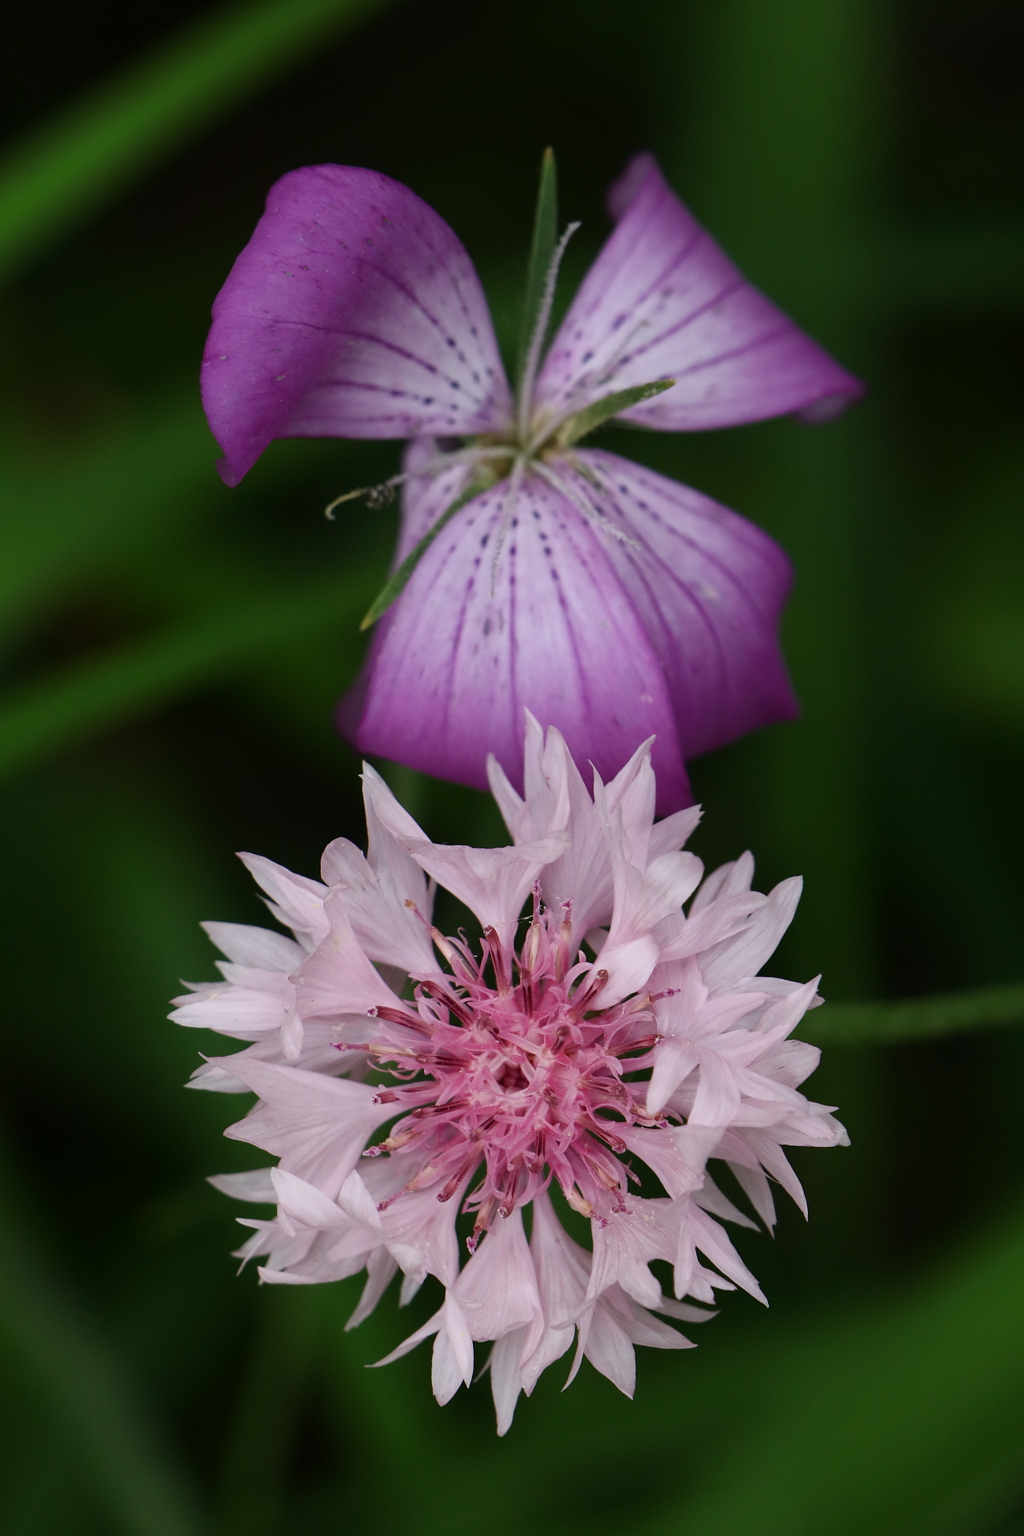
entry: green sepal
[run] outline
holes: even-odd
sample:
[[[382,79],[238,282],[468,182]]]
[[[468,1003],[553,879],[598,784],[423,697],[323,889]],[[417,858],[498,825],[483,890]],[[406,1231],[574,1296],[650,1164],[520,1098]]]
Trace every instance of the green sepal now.
[[[494,479],[477,475],[471,484],[446,510],[423,536],[387,582],[373,602],[360,624],[360,631],[368,629],[384,614],[401,594],[426,550],[446,525],[468,502],[495,483]]]
[[[519,394],[530,346],[544,298],[545,286],[557,244],[557,177],[554,153],[550,146],[543,153],[527,281],[518,341],[515,372],[515,393]]]
[[[663,379],[649,383],[624,389],[599,399],[567,419],[557,432],[557,440],[560,446],[567,447],[579,440],[613,417],[642,402],[658,395],[675,385],[675,379]]]

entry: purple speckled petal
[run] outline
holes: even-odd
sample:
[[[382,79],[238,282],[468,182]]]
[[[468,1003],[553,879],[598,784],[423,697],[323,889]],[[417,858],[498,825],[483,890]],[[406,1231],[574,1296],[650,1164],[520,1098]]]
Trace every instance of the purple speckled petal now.
[[[653,755],[661,815],[693,803],[678,747],[666,680],[645,631],[609,559],[608,543],[571,504],[536,477],[528,477],[508,515],[507,531],[495,569],[493,552],[506,519],[507,480],[471,501],[427,550],[399,601],[379,626],[363,676],[341,708],[341,726],[361,751],[391,758],[440,777],[486,788],[486,755],[492,751],[511,778],[522,786],[524,706],[542,722],[559,727],[578,765],[590,761],[609,780],[647,736],[657,734]],[[399,556],[451,499],[450,488],[413,481]]]
[[[236,484],[275,437],[311,436],[400,439],[428,433],[459,435],[505,428],[512,406],[483,291],[466,251],[449,226],[413,192],[377,171],[325,164],[290,172],[272,187],[265,212],[217,298],[202,370],[203,399],[210,425],[226,456],[220,470],[227,483]]]
[[[761,726],[797,716],[799,710],[778,645],[778,624],[791,583],[791,567],[783,550],[755,525],[703,495],[639,465],[603,451],[587,450],[576,455],[604,489],[597,493],[590,479],[578,475],[576,483],[630,542],[607,539],[602,545],[641,620],[668,682],[681,749],[686,760]]]
[[[663,430],[690,430],[723,427],[798,411],[811,419],[826,419],[861,395],[862,386],[744,278],[668,187],[652,157],[645,155],[634,160],[611,192],[608,204],[619,222],[584,281],[551,346],[538,383],[536,404],[557,420],[610,393],[663,378],[675,378],[676,387],[623,413],[624,418]]]

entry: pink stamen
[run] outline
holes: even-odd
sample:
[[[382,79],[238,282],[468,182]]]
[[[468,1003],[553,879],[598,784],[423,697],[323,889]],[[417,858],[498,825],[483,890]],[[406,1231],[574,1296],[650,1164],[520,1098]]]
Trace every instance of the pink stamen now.
[[[394,1105],[400,1117],[389,1137],[364,1155],[377,1156],[415,1144],[422,1149],[422,1171],[404,1186],[411,1191],[443,1179],[437,1198],[443,1203],[452,1198],[482,1162],[483,1178],[465,1204],[476,1213],[470,1251],[492,1222],[509,1214],[555,1180],[573,1207],[586,1215],[619,1207],[628,1175],[615,1156],[628,1150],[619,1128],[657,1124],[644,1107],[646,1083],[633,1088],[622,1076],[643,1066],[642,1054],[661,1038],[653,1033],[635,1038],[636,1005],[627,1001],[602,1010],[598,1007],[608,974],[583,958],[570,967],[571,912],[567,903],[556,915],[546,912],[535,891],[534,910],[518,952],[506,949],[494,928],[488,928],[475,955],[465,937],[432,936],[452,970],[419,980],[415,990],[416,1021],[401,1009],[377,1009],[377,1017],[401,1030],[396,1039],[407,1043],[410,1026],[423,1035],[422,1044],[392,1044],[385,1038],[368,1048],[396,1079],[376,1095],[376,1103]]]

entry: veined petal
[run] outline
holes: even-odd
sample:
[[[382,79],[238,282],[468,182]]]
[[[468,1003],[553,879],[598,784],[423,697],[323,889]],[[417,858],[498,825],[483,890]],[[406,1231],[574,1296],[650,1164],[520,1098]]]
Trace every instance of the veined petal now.
[[[504,940],[511,939],[524,901],[543,867],[557,858],[569,844],[569,834],[559,831],[533,842],[487,849],[432,843],[402,808],[379,775],[367,766],[364,770],[364,784],[380,823],[424,870],[472,910],[484,928],[493,927]]]
[[[368,1257],[366,1265],[367,1278],[358,1304],[345,1324],[345,1332],[355,1328],[372,1313],[399,1268],[385,1248],[379,1248]]]
[[[497,1432],[500,1437],[506,1434],[511,1425],[519,1395],[523,1388],[522,1365],[523,1348],[529,1331],[525,1326],[504,1334],[493,1345],[488,1362],[488,1369],[491,1377],[492,1393],[496,1411]]]
[[[694,897],[690,910],[691,917],[709,905],[720,896],[735,894],[751,890],[754,871],[754,858],[747,850],[738,860],[728,862],[718,867],[707,876]]]
[[[330,1199],[336,1197],[348,1175],[353,1171],[370,1132],[395,1114],[392,1105],[375,1103],[374,1087],[240,1056],[232,1059],[232,1069],[248,1088],[260,1094],[260,1101],[243,1120],[227,1128],[224,1134],[231,1139],[245,1141],[281,1158],[281,1168],[317,1185]]]
[[[378,828],[378,849],[385,852],[377,872],[368,858],[346,838],[335,839],[324,852],[322,870],[331,888],[331,896],[342,905],[361,948],[369,959],[409,973],[423,974],[435,966],[428,933],[429,903],[426,879],[422,871],[391,837]]]
[[[496,1339],[514,1329],[535,1325],[535,1343],[541,1332],[541,1306],[533,1260],[523,1227],[521,1211],[517,1208],[506,1217],[499,1219],[483,1239],[479,1248],[462,1270],[452,1292],[463,1310],[470,1335],[477,1341]]]
[[[524,775],[524,796],[521,800],[492,756],[488,761],[489,782],[515,841],[565,826],[571,835],[570,845],[560,857],[545,867],[540,877],[543,899],[555,910],[568,903],[575,947],[590,928],[610,922],[613,903],[612,870],[604,823],[560,732],[552,726],[544,733],[528,709]],[[644,743],[620,772],[619,779],[630,770],[641,753],[649,757],[651,743]]]
[[[583,1304],[589,1278],[591,1256],[570,1237],[555,1214],[548,1193],[543,1189],[534,1197],[531,1248],[544,1318],[544,1330],[532,1353],[522,1363],[523,1390],[530,1394],[544,1369],[564,1354],[571,1345],[575,1328],[574,1320]]]
[[[753,913],[748,926],[733,938],[723,938],[699,960],[703,979],[710,990],[722,990],[742,979],[754,976],[771,956],[791,923],[801,896],[803,883],[801,877],[790,877],[774,887],[763,904]]]
[[[647,1109],[649,1114],[658,1115],[678,1086],[698,1064],[700,1054],[690,1040],[669,1037],[662,1040],[655,1048],[653,1056],[653,1067],[647,1097]]]
[[[293,1234],[294,1224],[315,1229],[344,1228],[352,1224],[351,1219],[338,1205],[315,1186],[283,1169],[275,1168],[272,1172],[272,1180],[277,1198],[279,1221],[286,1231]]]
[[[277,1198],[272,1176],[276,1170],[267,1167],[254,1170],[238,1173],[209,1176],[206,1181],[219,1191],[233,1198],[251,1203],[274,1204]]]
[[[630,1400],[634,1396],[636,1380],[635,1352],[628,1334],[609,1308],[599,1302],[590,1308],[586,1316],[580,1320],[579,1344],[577,1354],[577,1363],[582,1352],[598,1372],[608,1378]]]
[[[642,1306],[656,1307],[661,1297],[661,1287],[647,1267],[652,1260],[669,1256],[659,1217],[670,1202],[626,1197],[625,1207],[603,1222],[592,1221],[593,1259],[586,1300],[594,1300],[616,1282]]]
[[[275,437],[402,438],[431,433],[462,434],[501,430],[510,420],[511,402],[482,288],[464,248],[448,225],[412,191],[378,172],[352,167],[321,165],[289,172],[271,188],[265,212],[216,300],[202,371],[203,399],[212,430],[226,454],[220,470],[228,484],[236,484]]]
[[[433,1351],[431,1380],[435,1398],[442,1407],[448,1402],[462,1384],[469,1386],[472,1380],[474,1354],[472,1341],[463,1312],[450,1293],[446,1298],[442,1313],[444,1321],[436,1337]]]
[[[443,1204],[438,1201],[435,1188],[404,1192],[383,1213],[382,1222],[386,1246],[405,1274],[420,1284],[428,1273],[434,1274],[447,1286],[453,1286],[459,1272],[458,1248],[454,1224],[458,1212],[459,1198]]]
[[[621,537],[604,539],[603,548],[641,620],[668,684],[682,753],[687,760],[763,725],[795,717],[799,710],[779,647],[778,626],[791,583],[791,564],[782,549],[755,525],[701,494],[630,461],[602,451],[588,449],[575,455],[588,475],[573,475],[580,493],[588,496]]]
[[[553,341],[538,382],[535,404],[553,423],[616,391],[662,379],[675,379],[675,387],[622,413],[624,418],[666,431],[722,427],[799,411],[820,420],[837,413],[862,394],[862,386],[765,297],[751,285],[667,186],[652,156],[634,159],[609,199],[618,224],[590,270]]]
[[[365,1015],[377,1007],[401,1008],[400,1000],[384,981],[359,944],[346,909],[346,893],[336,890],[329,894],[323,908],[331,925],[328,934],[297,975],[298,1007],[303,1018],[341,1018],[346,1016]]]
[[[192,995],[169,1016],[173,1021],[188,1027],[209,1029],[241,1039],[256,1040],[268,1031],[279,1030],[287,1023],[291,1010],[289,1003],[263,991],[215,983],[208,990]]]
[[[200,924],[212,941],[230,961],[251,967],[279,971],[287,975],[293,972],[302,959],[302,950],[295,941],[274,931],[248,925],[211,921]]]
[[[363,751],[394,759],[438,776],[485,788],[488,749],[517,786],[523,783],[523,710],[559,728],[576,762],[591,762],[609,780],[642,742],[655,734],[653,757],[661,809],[668,812],[692,801],[679,752],[666,679],[643,625],[613,563],[610,546],[571,503],[536,476],[528,474],[513,505],[507,480],[469,502],[425,553],[401,598],[379,625],[364,674],[341,712],[342,727]]]
[[[291,927],[301,942],[305,938],[308,948],[314,948],[327,932],[328,923],[323,911],[323,900],[327,889],[322,883],[294,873],[263,856],[243,852],[238,855],[247,869],[269,898],[267,905],[272,914],[284,925]]]

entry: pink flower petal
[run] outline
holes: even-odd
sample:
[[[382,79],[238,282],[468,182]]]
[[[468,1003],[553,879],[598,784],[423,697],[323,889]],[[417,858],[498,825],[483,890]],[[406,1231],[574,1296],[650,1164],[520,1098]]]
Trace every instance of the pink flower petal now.
[[[710,990],[723,990],[734,985],[739,980],[754,976],[771,956],[791,923],[801,896],[803,883],[801,877],[790,877],[774,887],[763,904],[753,914],[747,927],[734,937],[722,939],[701,958],[701,972]]]
[[[492,927],[506,940],[511,942],[523,903],[545,865],[559,857],[569,843],[568,834],[561,831],[529,843],[485,849],[432,843],[399,804],[379,775],[368,764],[364,768],[364,785],[382,827],[439,883],[472,910],[484,928]]]
[[[369,1255],[366,1262],[367,1278],[358,1304],[345,1324],[345,1331],[350,1331],[372,1314],[398,1269],[397,1264],[385,1248],[379,1248]]]
[[[477,1341],[498,1339],[511,1330],[535,1325],[535,1344],[541,1332],[541,1305],[533,1262],[523,1227],[521,1211],[517,1208],[505,1218],[499,1218],[483,1239],[477,1251],[461,1271],[453,1291],[465,1315],[470,1335]]]
[[[248,925],[224,922],[203,922],[201,926],[216,946],[232,961],[248,966],[280,971],[288,976],[302,960],[302,951],[295,941],[274,931]]]
[[[246,868],[270,899],[267,905],[273,916],[285,926],[291,927],[301,943],[305,940],[308,948],[314,948],[327,932],[328,924],[323,912],[323,900],[327,889],[322,883],[294,873],[263,856],[243,852],[238,855]]]
[[[803,410],[818,420],[837,413],[862,393],[862,386],[746,280],[665,183],[653,158],[644,156],[633,162],[610,198],[619,223],[590,270],[553,341],[538,382],[537,406],[557,420],[612,392],[666,378],[677,380],[673,388],[623,413],[624,417],[663,430],[706,430]]]
[[[294,1231],[292,1224],[319,1230],[346,1228],[352,1224],[351,1219],[338,1205],[315,1186],[281,1168],[273,1168],[272,1180],[277,1198],[279,1220],[286,1231]]]
[[[666,812],[692,801],[677,745],[665,676],[612,559],[611,541],[601,537],[572,504],[533,475],[526,480],[515,506],[507,506],[507,480],[471,501],[427,550],[399,601],[379,626],[363,677],[342,709],[342,726],[361,750],[396,760],[434,775],[485,788],[487,751],[492,751],[515,785],[522,784],[524,708],[561,731],[576,762],[592,761],[604,779],[612,777],[646,737],[657,736],[653,752],[660,804]]]
[[[655,1307],[661,1296],[661,1287],[647,1266],[653,1259],[668,1257],[663,1228],[659,1219],[672,1202],[626,1197],[625,1207],[601,1222],[593,1219],[591,1226],[593,1241],[593,1260],[587,1295],[588,1300],[595,1300],[610,1286],[617,1283],[642,1306]]]
[[[376,1089],[368,1085],[329,1077],[295,1068],[274,1065],[239,1056],[232,1060],[232,1069],[246,1086],[260,1095],[260,1101],[243,1120],[227,1128],[224,1134],[231,1139],[245,1141],[281,1158],[281,1167],[316,1185],[330,1198],[336,1196],[349,1173],[353,1172],[370,1132],[395,1113],[391,1106],[374,1103]]]
[[[297,1004],[303,1017],[340,1019],[349,1016],[365,1016],[378,1007],[400,1008],[400,1000],[383,980],[359,944],[346,910],[345,893],[335,890],[330,893],[323,907],[331,924],[329,933],[298,974]]]
[[[472,1339],[463,1312],[452,1295],[448,1295],[442,1309],[444,1322],[435,1340],[432,1358],[432,1388],[436,1399],[442,1407],[448,1402],[462,1384],[469,1386],[472,1380],[474,1355]]]
[[[323,853],[322,870],[332,894],[343,906],[359,945],[369,959],[409,973],[424,974],[436,966],[427,927],[431,911],[427,883],[422,870],[381,827],[368,803],[368,822],[376,831],[376,862],[374,837],[371,832],[369,859],[345,837],[333,841]]]
[[[240,1200],[251,1203],[272,1204],[276,1202],[276,1192],[271,1176],[276,1170],[268,1167],[239,1173],[209,1176],[207,1182],[220,1192]]]
[[[454,1285],[459,1272],[458,1246],[454,1225],[461,1197],[445,1203],[438,1202],[436,1187],[406,1192],[383,1212],[382,1220],[386,1246],[406,1275],[420,1284],[430,1272],[448,1286]]]
[[[544,1369],[569,1350],[575,1329],[574,1320],[583,1302],[589,1278],[591,1256],[569,1237],[554,1211],[548,1193],[544,1189],[533,1198],[531,1246],[544,1320],[544,1330],[533,1352],[522,1363],[523,1388],[529,1395]]]
[[[705,496],[641,466],[600,450],[585,450],[577,456],[602,487],[599,491],[579,474],[574,484],[592,499],[623,539],[603,539],[602,547],[639,616],[668,683],[681,750],[686,760],[761,726],[794,717],[799,711],[778,642],[778,625],[791,582],[791,568],[785,553],[756,526]]]
[[[598,1372],[608,1378],[623,1394],[632,1399],[635,1391],[636,1377],[635,1351],[628,1334],[609,1308],[598,1303],[590,1309],[586,1317],[581,1319],[578,1355],[581,1350]]]
[[[502,429],[510,418],[510,398],[482,288],[464,248],[448,225],[409,189],[377,172],[353,167],[321,165],[289,172],[270,189],[266,210],[216,300],[202,371],[203,400],[211,427],[226,456],[220,470],[227,484],[236,484],[275,437],[401,438],[431,433],[460,435]]]

